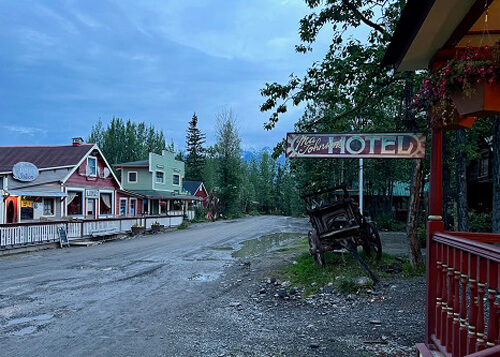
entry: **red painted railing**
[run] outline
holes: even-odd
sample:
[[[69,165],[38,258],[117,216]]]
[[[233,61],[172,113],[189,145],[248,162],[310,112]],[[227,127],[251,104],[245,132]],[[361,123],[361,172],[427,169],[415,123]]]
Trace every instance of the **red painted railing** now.
[[[430,262],[430,269],[436,274],[435,279],[429,279],[434,286],[429,287],[435,297],[429,302],[428,321],[428,341],[433,344],[443,355],[456,357],[469,356],[489,356],[500,355],[500,325],[500,280],[499,276],[500,254],[500,234],[489,234],[438,232],[433,235],[430,247],[432,256],[436,258]]]

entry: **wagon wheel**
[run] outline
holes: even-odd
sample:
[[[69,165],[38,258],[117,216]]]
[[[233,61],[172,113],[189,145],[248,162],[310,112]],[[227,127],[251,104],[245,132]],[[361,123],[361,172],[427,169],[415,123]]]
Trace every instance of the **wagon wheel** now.
[[[378,262],[381,258],[382,254],[382,246],[380,237],[376,227],[374,223],[370,222],[365,222],[365,236],[362,243],[363,249],[367,257],[371,257],[375,252],[375,257]]]
[[[309,250],[312,257],[316,264],[320,265],[321,267],[325,267],[324,252],[321,243],[317,234],[315,231],[310,231],[309,234]]]

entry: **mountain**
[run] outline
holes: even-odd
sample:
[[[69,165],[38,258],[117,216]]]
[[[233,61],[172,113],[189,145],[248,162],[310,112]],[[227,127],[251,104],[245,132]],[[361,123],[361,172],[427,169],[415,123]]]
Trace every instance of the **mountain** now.
[[[268,152],[271,156],[273,153],[273,148],[268,147],[264,147],[260,149],[250,148],[246,150],[241,150],[241,158],[245,160],[248,163],[252,158],[253,156],[258,162],[260,159],[260,155],[261,157],[262,152]],[[281,164],[285,164],[286,160],[284,154],[281,154],[276,161],[276,162]]]

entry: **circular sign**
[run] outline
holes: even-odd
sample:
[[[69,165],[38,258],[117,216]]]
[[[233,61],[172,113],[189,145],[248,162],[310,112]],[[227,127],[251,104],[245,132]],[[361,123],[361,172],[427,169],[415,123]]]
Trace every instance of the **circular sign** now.
[[[37,167],[33,164],[28,162],[18,162],[12,167],[13,178],[20,181],[29,182],[34,180],[39,176],[39,172]]]

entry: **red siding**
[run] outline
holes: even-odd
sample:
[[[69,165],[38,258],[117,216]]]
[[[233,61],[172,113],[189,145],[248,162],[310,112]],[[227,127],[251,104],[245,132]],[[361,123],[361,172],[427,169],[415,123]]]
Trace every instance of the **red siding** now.
[[[141,198],[137,198],[135,197],[122,192],[118,192],[115,197],[115,213],[117,216],[120,215],[120,198],[126,198],[127,200],[127,216],[131,215],[130,214],[130,199],[134,199],[135,198],[137,203],[136,207],[136,211],[135,215],[142,215],[143,211],[143,199]]]
[[[202,202],[203,206],[206,207],[206,202],[208,195],[207,191],[205,189],[203,185],[201,190],[199,189],[196,191],[195,196],[200,197],[203,199]]]
[[[119,185],[111,174],[108,178],[94,177],[88,177],[85,175],[87,164],[87,160],[86,159],[74,173],[66,182],[66,186],[84,186],[102,188],[106,187],[107,188],[118,189]],[[97,165],[101,172],[103,172],[104,168],[107,167],[103,159],[98,153],[95,157],[97,157]],[[108,167],[109,171],[112,169]]]

